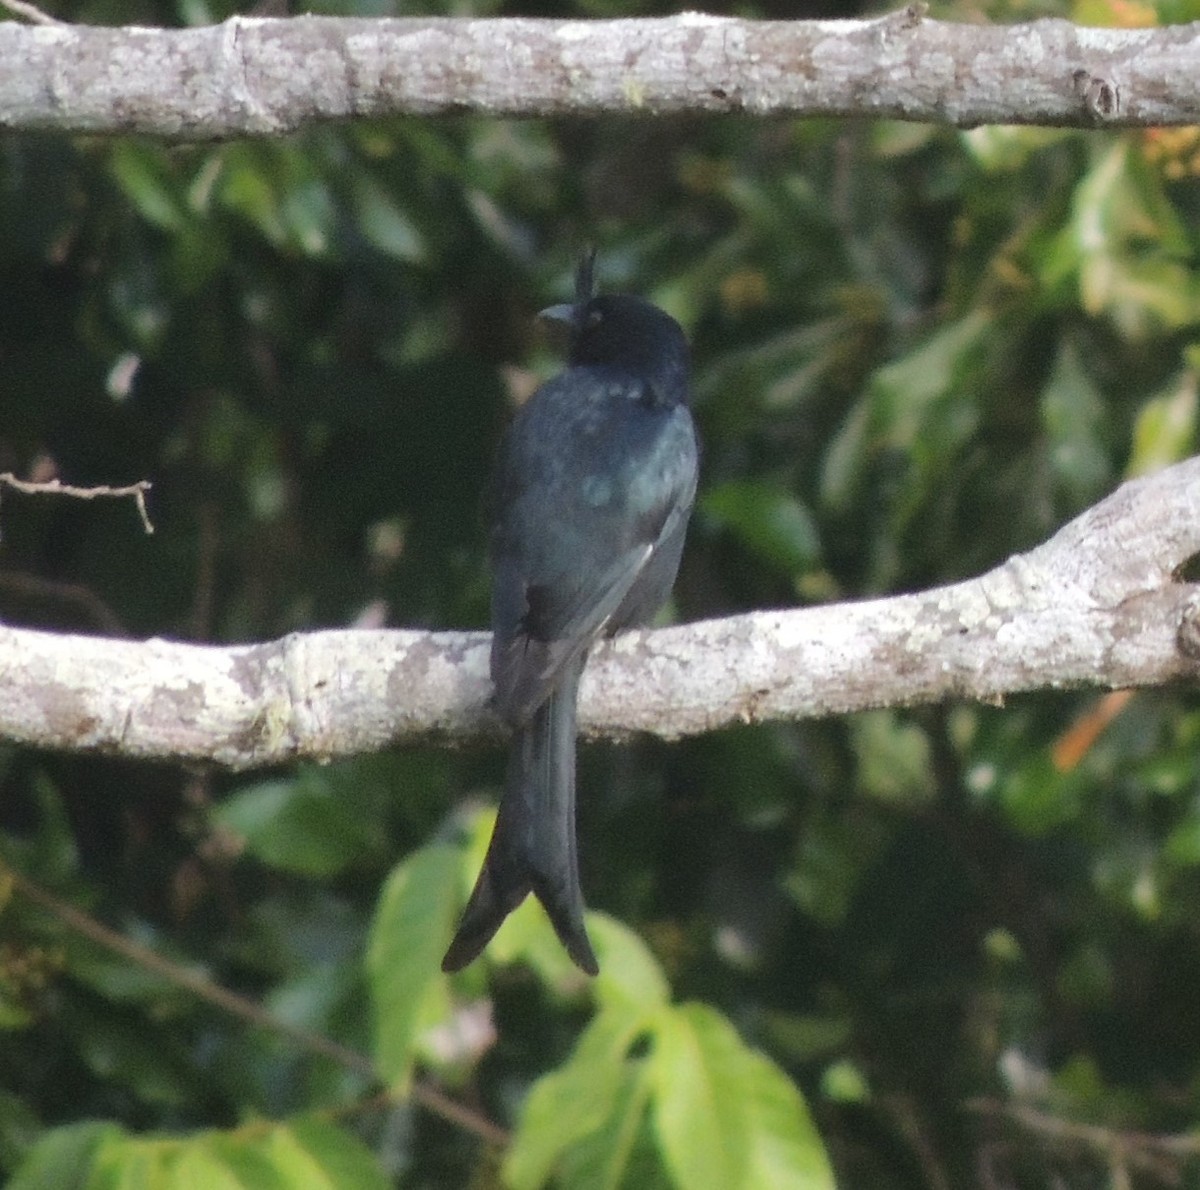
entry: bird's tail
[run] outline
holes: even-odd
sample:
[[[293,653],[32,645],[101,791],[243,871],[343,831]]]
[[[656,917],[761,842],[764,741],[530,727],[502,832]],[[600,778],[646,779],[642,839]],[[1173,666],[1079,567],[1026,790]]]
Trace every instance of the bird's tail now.
[[[578,872],[575,823],[576,698],[583,659],[571,665],[553,694],[513,737],[503,797],[483,867],[441,968],[450,973],[467,965],[481,952],[505,919],[532,891],[543,905],[558,936],[575,964],[592,976],[599,970],[584,924],[584,905]]]

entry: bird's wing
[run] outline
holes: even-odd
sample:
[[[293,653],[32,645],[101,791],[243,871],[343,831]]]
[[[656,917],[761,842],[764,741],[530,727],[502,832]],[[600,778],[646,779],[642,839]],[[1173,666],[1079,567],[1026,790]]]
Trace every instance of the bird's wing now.
[[[630,477],[619,478],[642,429],[631,413],[643,409],[646,386],[642,380],[596,368],[574,368],[544,385],[523,410],[506,440],[494,480],[493,505],[502,512],[493,531],[493,641],[491,669],[498,711],[514,726],[524,726],[554,688],[565,666],[584,654],[615,616],[624,625],[624,602],[658,551],[683,532],[694,495],[694,467],[665,483],[657,498],[642,506],[620,494]],[[611,475],[617,497],[581,498],[580,487],[591,478]],[[663,434],[671,423],[661,419],[648,428],[653,435]],[[666,591],[653,601],[656,609]]]
[[[505,633],[498,627],[493,639],[491,666],[497,705],[503,716],[514,725],[524,724],[551,693],[565,667],[587,650],[602,632],[656,549],[657,541],[639,544],[623,553],[595,583],[578,584],[564,596],[545,587],[529,586],[497,569],[496,582],[507,586],[509,603],[520,603],[517,616],[506,616],[514,629]]]

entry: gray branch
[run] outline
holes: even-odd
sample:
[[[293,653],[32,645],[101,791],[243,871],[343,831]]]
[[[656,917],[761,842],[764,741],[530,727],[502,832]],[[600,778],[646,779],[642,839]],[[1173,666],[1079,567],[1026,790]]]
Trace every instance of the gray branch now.
[[[1200,458],[1126,484],[1036,548],[975,579],[921,593],[856,603],[756,613],[658,630],[631,632],[596,649],[581,690],[581,725],[592,736],[619,736],[638,731],[669,737],[698,734],[736,723],[805,718],[870,708],[960,699],[996,702],[1011,694],[1047,688],[1148,686],[1200,677],[1200,587],[1176,575],[1200,549]],[[0,627],[0,736],[41,747],[209,762],[235,768],[350,755],[404,742],[461,740],[500,730],[489,703],[487,634],[402,631],[319,631],[250,646],[212,647],[153,640],[140,643]]]
[[[0,128],[71,133],[140,133],[185,141],[280,134],[316,121],[395,115],[472,113],[532,117],[699,112],[771,115],[891,117],[969,127],[984,123],[1027,123],[1071,126],[1184,124],[1200,122],[1200,23],[1147,29],[1099,29],[1051,19],[1007,27],[930,21],[916,5],[876,20],[770,22],[683,13],[669,18],[601,21],[445,18],[371,19],[300,17],[281,20],[237,16],[217,26],[181,30],[0,23]]]

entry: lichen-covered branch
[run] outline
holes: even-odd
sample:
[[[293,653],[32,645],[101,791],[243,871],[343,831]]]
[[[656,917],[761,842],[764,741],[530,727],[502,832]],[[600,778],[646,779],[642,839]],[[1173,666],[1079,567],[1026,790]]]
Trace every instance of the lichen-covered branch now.
[[[581,726],[593,736],[645,731],[669,737],[701,733],[734,723],[802,718],[876,707],[959,699],[994,701],[1018,692],[1070,686],[1122,687],[1156,685],[1200,676],[1200,587],[1175,575],[1200,549],[1200,458],[1126,484],[1036,548],[975,579],[917,594],[839,605],[764,612],[625,635],[596,649],[581,691]],[[407,741],[463,739],[500,729],[489,708],[487,634],[352,630],[305,633],[264,644],[221,648],[153,640],[140,643],[0,627],[0,736],[42,747],[203,761],[236,768],[357,753]]]
[[[768,22],[685,13],[665,18],[598,21],[448,18],[360,19],[304,16],[279,20],[236,16],[219,25],[178,30],[0,23],[0,128],[95,133],[136,133],[188,140],[283,134],[315,121],[371,116],[466,113],[537,117],[695,112],[889,117],[967,126],[989,123],[1030,123],[1072,126],[1200,123],[1200,23],[1147,29],[1098,29],[1051,18],[1008,27],[927,20],[918,4],[875,20]]]

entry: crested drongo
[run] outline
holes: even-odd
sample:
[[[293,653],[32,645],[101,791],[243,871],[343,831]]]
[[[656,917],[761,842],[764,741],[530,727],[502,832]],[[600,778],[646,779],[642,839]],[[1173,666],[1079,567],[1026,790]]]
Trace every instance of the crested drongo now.
[[[476,958],[507,916],[531,891],[539,898],[568,954],[585,973],[599,969],[585,927],[576,848],[575,809],[576,696],[587,653],[597,638],[650,620],[668,596],[676,576],[697,485],[698,441],[689,407],[689,355],[682,329],[669,315],[639,296],[593,295],[591,256],[580,264],[574,303],[542,311],[542,317],[567,323],[570,334],[569,367],[538,389],[516,414],[501,444],[491,489],[492,667],[496,708],[514,731],[500,810],[484,864],[442,968],[456,971]]]

